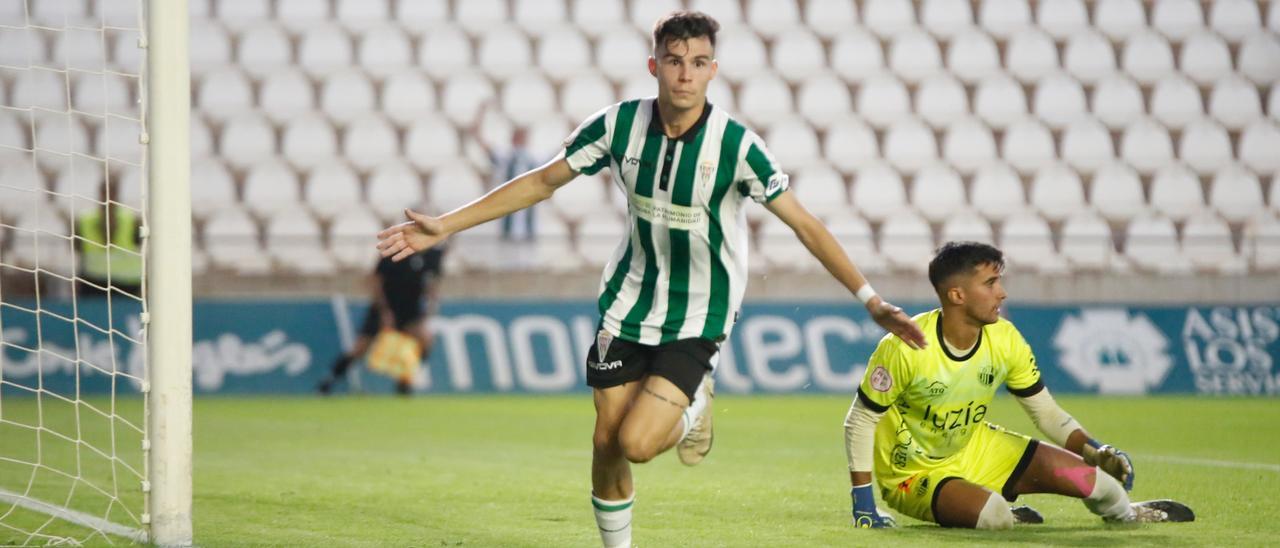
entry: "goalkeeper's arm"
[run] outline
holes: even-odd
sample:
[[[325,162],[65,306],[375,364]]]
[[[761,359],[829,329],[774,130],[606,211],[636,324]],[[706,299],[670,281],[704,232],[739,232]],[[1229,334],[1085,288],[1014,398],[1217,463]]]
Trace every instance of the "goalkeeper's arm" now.
[[[872,475],[874,452],[874,433],[877,425],[884,413],[872,410],[861,401],[862,395],[855,397],[844,422],[846,453],[848,460],[852,487],[851,492],[853,507],[853,523],[858,528],[870,528],[893,527],[897,524],[891,516],[879,513],[875,504],[872,485]]]
[[[1089,465],[1097,466],[1122,483],[1127,490],[1132,488],[1134,476],[1132,462],[1127,454],[1109,445],[1103,444],[1092,438],[1080,423],[1058,405],[1046,387],[1029,396],[1016,398],[1019,403],[1041,432],[1051,441],[1060,446],[1081,456]]]

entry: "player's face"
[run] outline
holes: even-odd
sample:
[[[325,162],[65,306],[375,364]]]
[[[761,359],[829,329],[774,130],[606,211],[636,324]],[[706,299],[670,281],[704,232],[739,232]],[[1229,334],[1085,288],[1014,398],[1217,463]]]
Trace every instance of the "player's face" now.
[[[658,100],[678,110],[698,108],[704,103],[709,82],[716,76],[717,64],[714,58],[714,50],[708,37],[695,37],[685,40],[672,40],[658,46],[654,56],[649,59],[650,72],[658,79]]]
[[[988,263],[979,266],[969,277],[962,286],[964,297],[964,307],[969,316],[985,324],[992,324],[998,321],[1001,303],[1008,297],[1002,285],[1002,269],[994,264]]]

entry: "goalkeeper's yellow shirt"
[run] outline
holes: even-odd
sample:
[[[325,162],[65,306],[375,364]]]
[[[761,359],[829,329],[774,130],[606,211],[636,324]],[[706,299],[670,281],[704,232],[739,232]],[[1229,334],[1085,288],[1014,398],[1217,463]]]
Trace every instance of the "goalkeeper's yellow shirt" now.
[[[858,390],[858,398],[868,407],[878,412],[887,412],[876,429],[877,464],[888,464],[897,469],[927,467],[939,464],[966,447],[976,429],[981,427],[996,390],[1003,383],[1015,395],[1027,397],[1044,389],[1033,353],[1015,326],[1004,318],[982,328],[975,346],[964,356],[953,356],[942,341],[940,309],[913,317],[930,342],[926,350],[913,350],[897,336],[885,335],[870,358],[867,371]]]

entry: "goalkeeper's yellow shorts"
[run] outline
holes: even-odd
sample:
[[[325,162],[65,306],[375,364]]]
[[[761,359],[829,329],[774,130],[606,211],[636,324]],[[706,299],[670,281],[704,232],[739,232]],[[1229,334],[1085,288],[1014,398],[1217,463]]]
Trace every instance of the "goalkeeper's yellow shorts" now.
[[[900,513],[925,521],[936,522],[934,511],[937,492],[942,485],[952,479],[962,479],[1001,494],[1010,502],[1017,498],[1012,489],[1029,464],[1039,442],[1029,437],[984,421],[987,428],[977,428],[968,445],[959,452],[932,466],[912,459],[906,467],[882,471],[877,458],[876,479],[885,503]]]

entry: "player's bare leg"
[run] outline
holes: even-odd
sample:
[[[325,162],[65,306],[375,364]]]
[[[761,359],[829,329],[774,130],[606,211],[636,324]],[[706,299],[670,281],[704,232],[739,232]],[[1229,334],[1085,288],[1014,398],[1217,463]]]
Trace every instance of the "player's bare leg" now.
[[[1178,522],[1194,520],[1194,513],[1186,506],[1171,500],[1157,500],[1132,503],[1122,485],[1113,477],[1088,464],[1077,454],[1042,442],[1037,447],[1027,468],[1014,487],[1016,494],[1049,493],[1083,499],[1085,506],[1093,513],[1113,522]]]
[[[593,389],[593,397],[596,410],[596,421],[593,436],[592,479],[592,501],[594,513],[604,546],[628,546],[630,542],[631,507],[634,495],[630,465],[623,452],[619,437],[619,431],[644,383],[642,379],[613,387]]]
[[[624,419],[619,432],[619,439],[624,456],[629,462],[640,463],[647,462],[675,445],[684,434],[683,415],[690,402],[687,396],[670,380],[656,376],[649,376],[643,382],[640,392],[636,395],[631,409]]]

